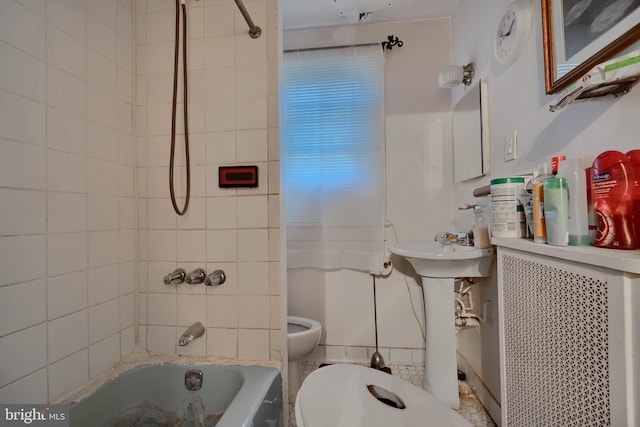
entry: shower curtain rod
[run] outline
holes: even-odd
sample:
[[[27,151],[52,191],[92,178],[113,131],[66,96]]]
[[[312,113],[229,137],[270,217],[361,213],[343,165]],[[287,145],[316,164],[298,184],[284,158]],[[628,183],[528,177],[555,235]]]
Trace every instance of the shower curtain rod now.
[[[261,29],[259,26],[255,25],[252,19],[244,5],[242,0],[234,0],[237,6],[244,18],[249,27],[249,34],[253,39],[260,37],[261,33]]]
[[[361,44],[343,45],[331,46],[308,48],[292,49],[284,50],[283,53],[303,52],[308,51],[324,50],[333,49],[348,48],[357,47],[372,46],[381,45],[383,49],[391,50],[393,46],[401,47],[403,46],[403,42],[393,35],[389,35],[385,41],[378,43],[365,43]]]
[[[308,48],[292,49],[284,50],[283,53],[303,52],[310,51],[338,49],[357,47],[374,46],[380,45],[380,43],[364,43],[362,44],[342,45],[332,46],[318,47]]]

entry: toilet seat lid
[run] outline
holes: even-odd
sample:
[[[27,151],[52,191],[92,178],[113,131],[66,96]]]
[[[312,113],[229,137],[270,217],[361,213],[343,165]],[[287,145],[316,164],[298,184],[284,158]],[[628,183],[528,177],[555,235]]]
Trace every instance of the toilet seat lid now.
[[[296,417],[299,427],[357,427],[362,426],[373,427],[456,426],[465,427],[472,426],[464,418],[423,390],[395,376],[363,366],[338,364],[319,368],[306,378],[297,396],[295,407]],[[400,409],[382,401],[373,395],[367,386],[375,386],[383,390],[383,397],[392,395],[384,395],[384,390],[389,391],[401,400],[406,408]]]

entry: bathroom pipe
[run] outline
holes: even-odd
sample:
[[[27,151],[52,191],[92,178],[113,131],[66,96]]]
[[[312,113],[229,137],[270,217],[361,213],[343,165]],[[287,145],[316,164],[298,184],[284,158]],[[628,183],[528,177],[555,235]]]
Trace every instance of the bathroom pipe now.
[[[487,319],[488,305],[492,302],[488,300],[483,303],[483,310],[482,315],[474,314],[474,307],[472,295],[470,291],[474,282],[467,278],[459,278],[459,283],[460,287],[456,292],[457,296],[454,297],[456,305],[455,313],[456,323],[456,327],[465,326],[467,327],[472,326],[478,326],[482,323],[485,323]],[[462,299],[466,295],[468,302],[468,307]],[[470,286],[463,287],[465,282],[470,283]],[[469,324],[468,320],[473,319],[473,323]]]
[[[422,316],[417,313],[410,285],[407,278],[408,276],[403,274],[402,276],[407,292],[412,313],[420,332],[423,341],[426,346],[426,335],[424,323],[425,316],[424,297],[424,287],[421,282],[414,278],[415,283],[419,289],[421,294],[420,303],[420,307],[422,312]],[[399,242],[397,231],[393,222],[389,220],[385,220],[384,227],[391,229],[396,243]]]
[[[242,0],[234,0],[237,6],[244,18],[249,27],[249,34],[251,38],[256,38],[260,37],[262,31],[259,26],[255,25],[243,3]]]

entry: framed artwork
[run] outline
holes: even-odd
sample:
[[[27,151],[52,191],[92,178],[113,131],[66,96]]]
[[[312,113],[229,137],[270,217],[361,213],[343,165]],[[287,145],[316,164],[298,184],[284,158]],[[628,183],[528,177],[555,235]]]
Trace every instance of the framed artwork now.
[[[543,39],[544,45],[546,89],[547,94],[556,93],[586,73],[596,65],[612,57],[640,39],[640,0],[542,0]]]

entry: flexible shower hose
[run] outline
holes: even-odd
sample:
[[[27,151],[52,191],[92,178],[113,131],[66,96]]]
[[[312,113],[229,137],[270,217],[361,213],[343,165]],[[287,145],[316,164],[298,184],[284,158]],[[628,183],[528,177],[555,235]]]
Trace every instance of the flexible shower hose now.
[[[183,25],[183,92],[184,130],[186,166],[186,192],[184,205],[181,210],[177,204],[174,187],[174,179],[173,175],[174,169],[175,148],[176,138],[176,121],[178,78],[179,56],[180,16],[180,0],[176,0],[175,44],[173,94],[171,132],[171,145],[169,174],[171,202],[175,211],[178,215],[184,215],[188,208],[190,196],[190,164],[189,145],[188,118],[187,59],[187,20],[186,5],[182,3]]]

